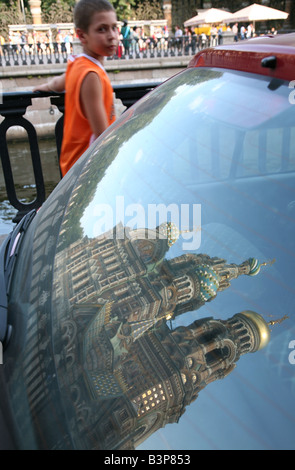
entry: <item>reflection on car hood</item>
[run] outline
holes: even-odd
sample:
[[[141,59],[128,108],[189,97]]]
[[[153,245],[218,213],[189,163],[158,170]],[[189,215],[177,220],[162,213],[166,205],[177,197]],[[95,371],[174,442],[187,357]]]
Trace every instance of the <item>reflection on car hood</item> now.
[[[206,385],[229,374],[234,368],[241,355],[258,350],[267,344],[270,336],[269,327],[260,315],[251,312],[239,313],[226,321],[210,318],[197,320],[186,327],[169,328],[167,321],[188,311],[194,311],[215,298],[217,294],[230,286],[231,281],[241,275],[257,275],[261,267],[256,259],[249,259],[240,265],[228,264],[224,260],[200,254],[186,254],[166,261],[165,256],[171,244],[171,230],[168,224],[166,237],[161,239],[158,231],[151,233],[147,230],[126,231],[123,239],[122,234],[123,227],[117,227],[115,233],[106,233],[100,237],[91,239],[85,238],[58,252],[55,259],[55,272],[53,284],[53,313],[54,346],[58,354],[57,371],[61,392],[68,409],[68,419],[72,424],[72,437],[77,447],[90,448],[92,439],[97,449],[134,449],[155,431],[169,423],[177,422],[189,404],[196,399],[199,393]],[[68,292],[67,301],[59,295],[59,290]],[[86,413],[82,422],[80,412],[82,407]],[[71,404],[68,398],[71,390]]]
[[[89,149],[62,181],[32,221],[22,244],[9,296],[9,320],[14,330],[5,354],[5,369],[20,448],[79,449],[133,449],[149,443],[158,430],[170,423],[182,423],[181,417],[196,411],[193,404],[212,389],[216,380],[229,376],[238,363],[239,369],[246,362],[246,378],[261,374],[259,351],[270,343],[270,323],[264,318],[271,312],[276,314],[293,305],[292,288],[288,285],[293,269],[290,263],[294,251],[291,218],[294,165],[293,157],[286,158],[283,166],[277,165],[280,148],[275,138],[282,135],[280,113],[287,107],[283,123],[291,122],[292,115],[285,88],[271,91],[268,87],[270,80],[212,71],[189,71],[161,87],[130,110]],[[267,106],[268,117],[261,120],[254,133],[248,122],[255,110],[255,103],[244,107],[244,125],[241,118],[236,126],[227,113],[237,102],[231,97],[232,83],[242,90],[246,82],[260,90],[255,96],[272,98],[275,94],[284,106]],[[197,105],[200,95],[208,97],[204,110]],[[212,102],[220,108],[218,113],[206,113]],[[262,117],[265,107],[257,112]]]

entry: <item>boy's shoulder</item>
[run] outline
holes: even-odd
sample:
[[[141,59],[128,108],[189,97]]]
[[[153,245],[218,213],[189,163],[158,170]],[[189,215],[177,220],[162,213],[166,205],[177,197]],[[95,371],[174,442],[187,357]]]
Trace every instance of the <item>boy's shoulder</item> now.
[[[76,69],[102,71],[106,74],[104,67],[99,62],[99,61],[85,55],[81,54],[76,56],[72,55],[68,57],[67,70]]]
[[[108,88],[112,88],[109,76],[108,75],[102,64],[100,64],[96,59],[89,58],[84,55],[80,55],[78,56],[71,56],[68,61],[66,73],[66,90],[74,90],[80,87],[82,82],[89,72],[95,72],[99,78],[104,87]]]

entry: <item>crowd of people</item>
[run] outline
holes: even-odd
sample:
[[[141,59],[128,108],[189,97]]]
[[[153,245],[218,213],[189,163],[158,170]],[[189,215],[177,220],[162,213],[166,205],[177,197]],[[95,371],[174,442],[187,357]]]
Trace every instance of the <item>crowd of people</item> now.
[[[7,46],[16,52],[23,50],[28,53],[32,52],[33,47],[36,47],[37,51],[43,53],[50,51],[55,51],[71,53],[74,34],[74,30],[64,31],[58,30],[54,35],[51,30],[41,31],[37,31],[11,31],[9,34],[7,39],[5,40],[4,36],[0,35],[0,41],[2,46]]]
[[[228,33],[233,35],[234,42],[241,40],[249,39],[256,36],[256,32],[253,23],[250,23],[247,25],[235,23],[232,27],[228,26],[227,27],[219,25],[211,25],[210,27],[206,28],[206,32],[202,31],[198,34],[195,32],[200,30],[199,29],[189,28],[184,28],[184,32],[176,25],[175,32],[175,38],[179,39],[179,38],[183,37],[188,38],[197,38],[197,42],[200,48],[207,46],[214,47],[218,45],[222,44],[223,40],[224,33]],[[278,33],[277,32],[274,27],[266,33],[274,35]]]
[[[182,28],[177,25],[171,32],[166,26],[154,28],[151,34],[147,34],[143,26],[129,26],[126,20],[118,29],[119,42],[116,55],[120,58],[125,55],[142,53],[149,48],[160,47],[163,49],[170,47],[189,47],[193,45],[195,49],[201,49],[208,46],[215,46],[223,43],[223,32],[232,32],[234,41],[249,39],[255,35],[255,31],[252,23],[245,26],[237,23],[230,27],[225,28],[218,25],[213,25],[204,32],[196,28]],[[11,31],[7,39],[0,34],[0,45],[8,47],[15,52],[23,50],[28,53],[32,52],[34,46],[37,53],[59,52],[72,53],[72,47],[75,34],[73,29],[61,31],[50,30],[44,31]],[[276,33],[273,27],[271,34]]]
[[[17,51],[23,49],[29,53],[34,45],[39,52],[47,52],[49,48],[50,50],[71,53],[74,38],[76,37],[73,30],[53,32],[52,30],[45,31],[11,31],[7,39],[0,35],[0,45],[9,46],[12,50]],[[131,26],[125,21],[122,25],[118,27],[118,34],[119,38],[117,55],[121,57],[124,53],[128,55],[130,51],[136,52],[142,52],[151,45],[155,46],[159,44],[167,44],[168,40],[174,38],[169,32],[167,26],[155,28],[151,35],[147,34],[144,27]],[[179,42],[180,38],[175,33],[175,37]],[[187,34],[189,38],[192,34],[190,30]]]

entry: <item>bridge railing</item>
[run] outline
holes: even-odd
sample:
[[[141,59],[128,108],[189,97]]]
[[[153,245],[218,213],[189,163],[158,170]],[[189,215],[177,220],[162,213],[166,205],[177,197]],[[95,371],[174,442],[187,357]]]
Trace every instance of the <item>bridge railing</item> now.
[[[120,41],[115,56],[107,60],[117,59],[121,60],[128,59],[148,59],[164,57],[185,56],[193,55],[200,49],[210,45],[210,37],[205,40],[197,36],[183,36],[179,38],[149,38],[129,39]],[[52,64],[59,64],[66,63],[69,54],[73,53],[73,43],[66,43],[49,42],[45,43],[37,43],[4,44],[0,46],[0,67],[12,66]]]
[[[50,97],[51,104],[56,106],[62,114],[58,119],[55,125],[55,138],[57,150],[57,154],[59,157],[61,147],[63,128],[64,102],[64,93],[30,92],[17,92],[13,93],[3,93],[0,105],[0,115],[4,118],[0,124],[0,153],[6,192],[9,203],[18,211],[14,221],[17,222],[27,213],[33,209],[39,208],[45,200],[45,188],[40,151],[35,127],[25,116],[27,108],[32,105],[32,99]],[[15,126],[25,129],[30,149],[33,170],[35,183],[36,197],[31,203],[25,203],[18,198],[16,190],[15,178],[13,173],[7,138],[7,133],[8,129]],[[129,107],[160,83],[150,83],[126,85],[114,85],[114,90],[117,98],[121,100],[124,106]]]

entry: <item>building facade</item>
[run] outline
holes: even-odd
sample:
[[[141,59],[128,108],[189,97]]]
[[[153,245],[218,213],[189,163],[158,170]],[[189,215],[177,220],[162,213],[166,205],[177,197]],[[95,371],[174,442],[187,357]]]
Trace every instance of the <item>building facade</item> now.
[[[157,430],[171,423],[177,423],[189,405],[197,398],[200,391],[210,383],[227,375],[234,369],[241,355],[258,350],[261,346],[261,329],[268,335],[267,325],[258,314],[240,313],[226,321],[209,318],[197,320],[187,327],[169,328],[169,320],[184,313],[197,310],[208,301],[213,301],[220,291],[229,288],[232,281],[242,275],[257,275],[261,265],[253,258],[239,265],[227,264],[225,260],[202,254],[187,254],[167,260],[166,255],[174,239],[168,223],[153,232],[144,229],[132,230],[119,226],[99,237],[90,239],[84,237],[56,254],[53,291],[54,347],[59,352],[57,369],[61,391],[68,403],[68,411],[72,425],[72,437],[77,448],[116,449],[134,449]],[[166,232],[165,239],[159,235]]]

